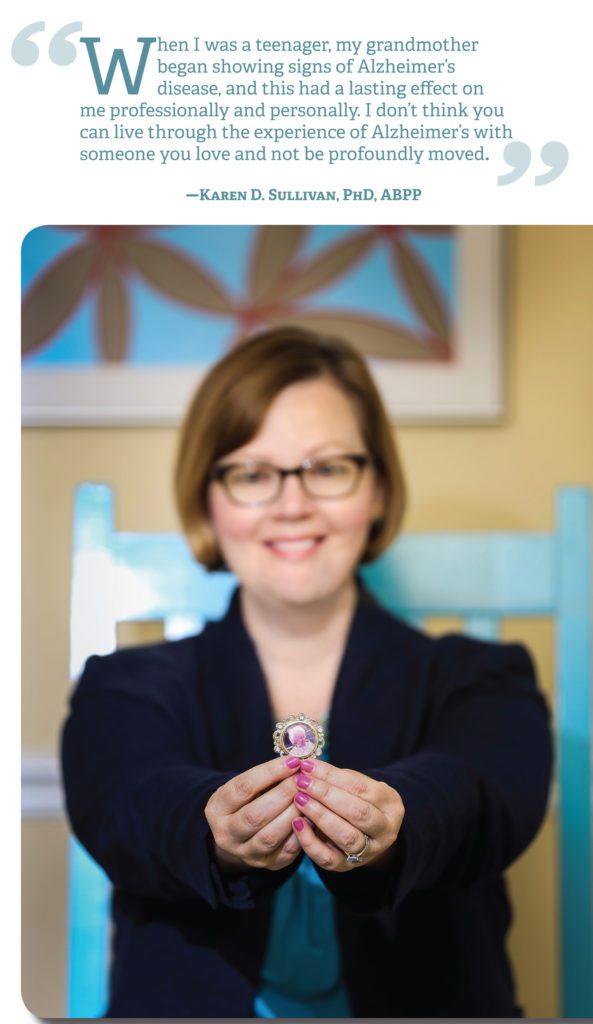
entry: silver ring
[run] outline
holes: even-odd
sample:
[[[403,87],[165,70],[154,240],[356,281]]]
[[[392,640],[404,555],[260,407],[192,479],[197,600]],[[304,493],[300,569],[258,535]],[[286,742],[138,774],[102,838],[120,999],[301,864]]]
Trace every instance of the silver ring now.
[[[364,837],[364,846],[361,851],[357,853],[353,853],[349,854],[344,851],[346,858],[347,862],[351,864],[360,863],[362,860],[368,849],[370,841],[370,838],[365,832]]]

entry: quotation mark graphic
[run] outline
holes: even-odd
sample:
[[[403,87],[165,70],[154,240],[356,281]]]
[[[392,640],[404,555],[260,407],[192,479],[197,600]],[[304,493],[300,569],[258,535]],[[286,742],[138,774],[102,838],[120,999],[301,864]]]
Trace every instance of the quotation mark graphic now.
[[[39,59],[39,47],[30,37],[35,34],[45,31],[46,24],[43,20],[26,25],[16,36],[12,44],[11,53],[13,60],[20,65],[27,66],[34,64]],[[82,22],[72,22],[59,29],[52,37],[49,44],[48,53],[50,61],[56,65],[65,66],[70,64],[76,59],[77,53],[75,45],[68,40],[68,36],[82,31],[83,26]]]
[[[544,164],[550,168],[547,172],[535,176],[534,182],[536,186],[545,185],[559,177],[566,168],[569,155],[568,150],[564,144],[556,141],[549,141],[543,145],[540,156]],[[513,169],[505,174],[498,176],[497,185],[507,185],[513,183],[525,174],[531,163],[531,149],[527,144],[519,141],[514,141],[507,144],[503,153],[504,160]]]

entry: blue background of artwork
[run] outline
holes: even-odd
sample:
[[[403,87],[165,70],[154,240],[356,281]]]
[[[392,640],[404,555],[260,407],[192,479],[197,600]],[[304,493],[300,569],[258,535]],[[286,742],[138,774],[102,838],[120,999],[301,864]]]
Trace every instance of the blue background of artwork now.
[[[182,305],[150,287],[137,274],[129,277],[131,302],[132,336],[129,362],[135,365],[172,365],[207,364],[220,357],[236,331],[233,317],[208,314]],[[379,242],[362,261],[334,282],[305,300],[307,310],[331,308],[358,313],[365,311],[395,319],[413,329],[422,325],[390,269],[390,252],[387,244]],[[256,228],[249,226],[180,226],[151,228],[149,237],[175,246],[200,259],[234,296],[245,296],[248,260]],[[90,366],[101,361],[94,342],[95,292],[87,292],[74,314],[55,337],[41,349],[24,358],[24,368]],[[22,287],[24,292],[50,262],[84,239],[83,230],[49,227],[34,228],[25,238],[22,247]],[[450,308],[454,308],[456,276],[455,270],[457,241],[454,234],[430,236],[414,232],[413,227],[406,231],[406,237],[429,265],[448,301]],[[352,226],[313,226],[301,254],[311,254],[357,230]]]

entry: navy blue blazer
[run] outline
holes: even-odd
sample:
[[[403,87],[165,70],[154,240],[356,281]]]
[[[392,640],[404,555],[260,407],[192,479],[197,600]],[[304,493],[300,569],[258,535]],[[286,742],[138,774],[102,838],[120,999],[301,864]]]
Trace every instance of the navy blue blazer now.
[[[520,1017],[504,944],[511,916],[501,873],[532,840],[544,816],[551,766],[551,747],[546,706],[536,686],[531,660],[521,645],[484,643],[453,634],[435,640],[403,623],[361,591],[338,675],[329,722],[332,764],[359,770],[396,788],[404,801],[405,817],[392,862],[385,869],[319,874],[335,898],[338,938],[354,1016],[368,1017]],[[67,807],[74,832],[112,880],[114,929],[108,1017],[250,1017],[264,957],[274,894],[299,863],[277,872],[255,868],[229,880],[216,867],[204,807],[211,794],[233,775],[272,757],[273,719],[260,662],[243,623],[236,591],[226,616],[194,637],[90,658],[74,693],[62,736],[62,758]]]

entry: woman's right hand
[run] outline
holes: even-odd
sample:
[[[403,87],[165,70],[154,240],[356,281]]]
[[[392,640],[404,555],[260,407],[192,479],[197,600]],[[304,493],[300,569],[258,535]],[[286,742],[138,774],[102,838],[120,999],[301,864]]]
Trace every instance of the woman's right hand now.
[[[297,790],[294,778],[300,766],[300,759],[295,757],[279,757],[254,767],[231,779],[212,794],[205,808],[205,815],[213,835],[217,860],[223,870],[231,872],[250,867],[278,870],[289,865],[300,853],[300,845],[292,828],[292,822],[300,813],[293,801]]]

